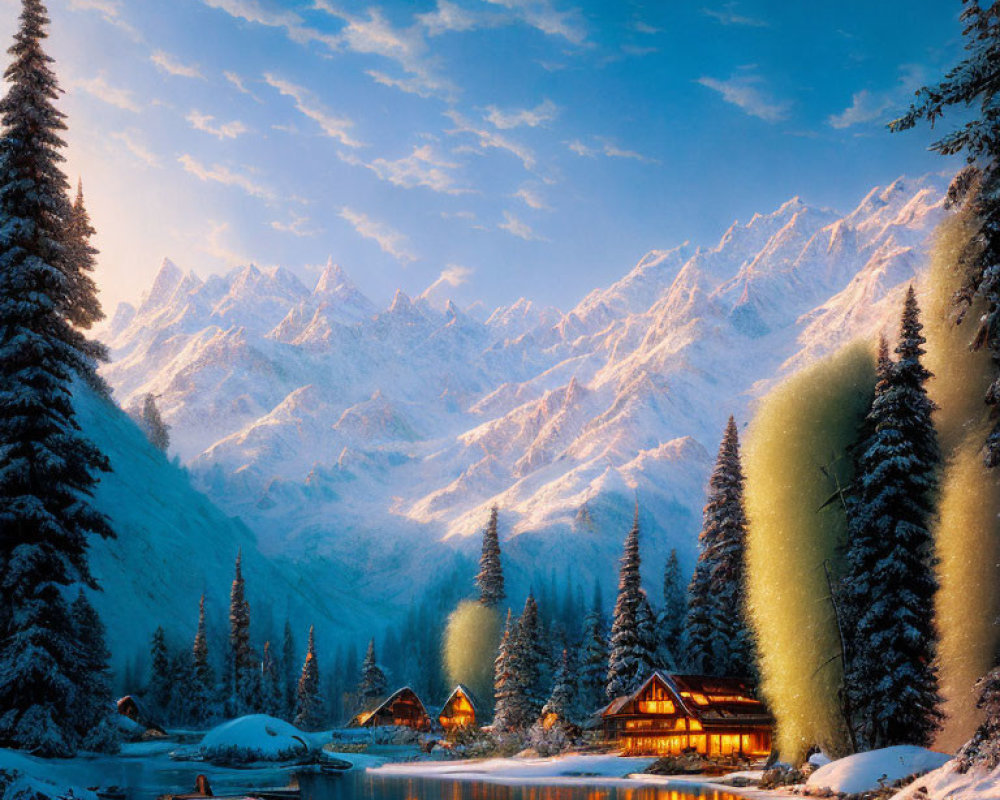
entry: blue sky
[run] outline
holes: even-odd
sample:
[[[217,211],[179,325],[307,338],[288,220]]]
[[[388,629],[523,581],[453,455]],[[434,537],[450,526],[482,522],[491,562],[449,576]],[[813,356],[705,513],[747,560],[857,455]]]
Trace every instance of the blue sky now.
[[[106,306],[139,296],[164,256],[205,276],[245,262],[287,266],[310,281],[331,255],[375,301],[386,302],[397,286],[415,295],[439,279],[460,302],[507,303],[522,295],[568,309],[590,289],[618,278],[647,250],[684,242],[712,244],[730,223],[776,207],[796,194],[810,203],[847,210],[873,185],[947,168],[947,161],[927,152],[928,130],[890,136],[883,126],[921,84],[933,80],[961,54],[958,0],[802,3],[753,1],[426,0],[369,4],[336,0],[50,0],[51,41],[70,119],[68,171],[82,176],[102,255],[99,278]],[[0,33],[9,41],[19,2],[2,0]]]

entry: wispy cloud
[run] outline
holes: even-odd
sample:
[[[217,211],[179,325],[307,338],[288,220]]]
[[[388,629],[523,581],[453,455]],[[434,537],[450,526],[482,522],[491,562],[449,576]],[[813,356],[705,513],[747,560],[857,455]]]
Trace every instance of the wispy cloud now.
[[[157,50],[150,56],[150,60],[158,67],[165,72],[173,76],[197,79],[204,78],[200,71],[196,66],[184,64],[171,55],[161,50]]]
[[[459,112],[453,110],[444,113],[455,124],[455,128],[446,132],[450,135],[468,134],[476,138],[480,151],[491,149],[499,149],[510,153],[520,159],[526,170],[532,170],[536,164],[536,160],[532,151],[525,146],[511,140],[501,134],[474,123]]]
[[[486,0],[489,2],[507,9],[516,19],[548,35],[561,37],[573,44],[582,45],[587,37],[587,31],[579,10],[558,11],[550,0]]]
[[[891,109],[902,107],[908,97],[912,96],[913,92],[927,81],[924,68],[918,65],[907,64],[900,67],[898,83],[893,89],[882,92],[874,92],[864,89],[853,94],[851,105],[839,113],[830,115],[827,119],[827,124],[836,129],[843,129],[860,124],[877,121],[884,121]]]
[[[728,2],[717,8],[704,8],[703,13],[724,25],[731,26],[755,27],[759,28],[770,27],[767,21],[741,14],[737,10],[738,4],[734,2]]]
[[[720,80],[706,76],[699,78],[698,83],[720,94],[725,102],[735,105],[747,114],[769,122],[775,122],[786,118],[790,109],[790,103],[772,98],[762,87],[763,80],[760,76],[750,73],[745,72],[732,75],[728,80]]]
[[[503,210],[504,221],[498,225],[498,228],[506,231],[512,235],[527,241],[546,241],[545,239],[534,232],[532,228],[509,211]]]
[[[391,77],[378,70],[372,77],[380,83],[414,93],[447,97],[453,97],[457,90],[451,81],[439,73],[435,60],[430,53],[420,25],[404,29],[394,27],[377,7],[368,7],[364,15],[354,14],[343,9],[328,0],[314,0],[314,7],[335,17],[345,23],[339,34],[339,40],[342,45],[353,52],[383,57],[396,63],[409,76],[404,79]]]
[[[130,153],[137,159],[150,167],[161,167],[160,159],[144,144],[138,138],[134,131],[116,131],[111,134],[111,138],[121,143],[129,153]]]
[[[535,127],[549,123],[555,119],[559,109],[551,100],[547,99],[534,108],[503,110],[491,105],[486,108],[485,119],[499,129],[509,129],[521,126]]]
[[[309,227],[310,221],[307,217],[296,214],[292,212],[290,221],[273,221],[269,224],[274,230],[292,235],[298,237],[310,237],[318,235],[321,231],[316,228]]]
[[[229,83],[237,89],[241,94],[249,96],[259,103],[262,102],[248,87],[244,78],[235,72],[229,71],[225,71],[224,76]]]
[[[195,130],[201,131],[216,137],[221,140],[234,139],[248,132],[247,126],[239,120],[215,124],[213,116],[205,114],[193,109],[187,116],[187,120]]]
[[[601,137],[595,137],[595,145],[589,145],[578,139],[566,142],[567,147],[573,152],[579,156],[592,158],[601,155],[611,158],[629,159],[651,164],[660,164],[659,160],[644,155],[636,151],[624,149],[619,147],[609,140]]]
[[[472,190],[458,186],[450,171],[458,169],[460,165],[446,160],[437,154],[431,144],[414,147],[409,156],[394,160],[378,158],[369,163],[348,154],[341,156],[348,163],[366,167],[376,174],[380,179],[404,188],[424,187],[440,193],[456,195],[470,193]]]
[[[93,78],[87,79],[72,79],[67,85],[72,89],[79,89],[108,104],[138,114],[141,110],[141,106],[135,99],[131,91],[110,85],[104,75],[101,74]]]
[[[529,207],[535,210],[551,210],[550,206],[546,204],[539,194],[534,190],[528,187],[522,187],[512,196],[524,202]]]
[[[289,39],[300,44],[319,42],[326,46],[329,50],[336,51],[340,46],[338,39],[307,25],[301,16],[291,11],[273,9],[270,5],[266,6],[257,0],[202,0],[208,6],[223,11],[233,17],[264,26],[284,30]]]
[[[123,3],[119,0],[69,0],[69,9],[76,10],[93,11],[101,16],[106,22],[117,27],[125,32],[134,40],[138,40],[142,37],[137,30],[123,18],[122,13]]]
[[[183,154],[178,159],[186,171],[205,182],[213,182],[232,187],[238,188],[251,196],[267,200],[273,200],[275,196],[273,192],[255,181],[248,175],[236,172],[223,165],[204,165],[189,154]]]
[[[375,241],[382,251],[392,256],[402,263],[414,262],[418,258],[407,249],[407,240],[405,236],[382,222],[375,220],[363,213],[343,206],[339,216],[347,221],[355,230],[361,236]]]
[[[487,21],[486,15],[472,11],[447,0],[438,0],[437,5],[434,11],[416,15],[416,19],[424,28],[429,36],[436,36],[453,32],[465,32],[482,27]]]
[[[474,269],[457,264],[449,264],[440,273],[434,282],[432,282],[422,294],[422,296],[430,296],[438,289],[447,286],[454,288],[465,284],[474,273]]]
[[[297,110],[302,114],[317,123],[326,135],[338,141],[345,146],[355,148],[363,146],[361,142],[354,139],[349,132],[354,125],[353,121],[345,117],[339,117],[326,110],[314,95],[308,90],[304,88],[270,74],[264,74],[264,80],[282,95],[293,98]]]

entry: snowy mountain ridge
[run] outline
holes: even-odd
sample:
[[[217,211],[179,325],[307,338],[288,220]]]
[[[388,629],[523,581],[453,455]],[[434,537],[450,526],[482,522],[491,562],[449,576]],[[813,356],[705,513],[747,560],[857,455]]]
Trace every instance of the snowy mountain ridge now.
[[[296,558],[323,558],[361,594],[387,590],[403,602],[444,545],[474,551],[490,504],[499,504],[506,549],[522,589],[537,571],[573,569],[581,582],[596,576],[609,588],[635,496],[642,506],[648,580],[655,586],[666,550],[673,546],[691,563],[705,483],[726,417],[733,412],[742,426],[753,398],[768,382],[856,336],[895,326],[902,290],[922,269],[928,237],[942,214],[942,185],[903,179],[873,190],[846,216],[793,200],[744,224],[734,223],[715,246],[653,250],[611,287],[593,290],[570,312],[540,307],[525,297],[486,316],[434,298],[397,293],[388,308],[378,309],[332,261],[310,290],[288,269],[262,270],[250,265],[204,280],[165,260],[149,291],[136,307],[120,306],[105,336],[114,357],[103,373],[125,407],[152,391],[172,430],[173,446],[201,488],[226,512],[240,516],[257,535],[264,551]]]

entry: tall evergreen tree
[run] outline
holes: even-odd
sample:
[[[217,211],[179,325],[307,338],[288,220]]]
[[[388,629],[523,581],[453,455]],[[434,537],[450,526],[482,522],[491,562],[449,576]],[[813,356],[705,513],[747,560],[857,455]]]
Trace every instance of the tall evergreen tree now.
[[[71,323],[80,329],[88,329],[105,318],[97,294],[97,288],[92,276],[96,263],[95,258],[98,252],[91,243],[91,239],[96,232],[85,206],[82,179],[77,184],[77,192],[74,200],[67,210],[64,232],[64,252],[68,302],[65,313]],[[105,357],[101,347],[97,345],[98,350],[94,352],[94,356]]]
[[[542,633],[537,604],[532,593],[529,592],[523,611],[516,624],[513,637],[512,667],[516,683],[520,690],[520,705],[518,717],[521,726],[528,726],[537,719],[545,699],[545,679],[544,674],[546,655],[542,643]]]
[[[997,94],[1000,89],[1000,72],[995,68],[1000,61],[1000,6],[995,2],[982,5],[979,0],[963,0],[964,10],[961,16],[967,56],[947,74],[938,86],[920,88],[918,99],[904,116],[889,124],[892,131],[912,129],[921,118],[933,125],[950,108],[957,108],[964,118],[971,107],[978,106],[978,112],[960,126],[931,145],[931,149],[947,156],[965,153],[969,166],[957,176],[949,190],[947,199],[950,204],[967,204],[979,224],[978,235],[971,237],[957,261],[966,274],[965,286],[955,297],[960,309],[959,323],[977,297],[987,305],[971,338],[973,348],[987,348],[995,364],[1000,366],[1000,117],[997,113]],[[985,461],[990,468],[1000,465],[1000,414],[994,414],[996,422],[987,439]],[[1000,373],[1000,368],[985,395],[986,404],[1000,406]]]
[[[142,406],[135,418],[138,425],[152,445],[165,454],[169,446],[169,427],[163,420],[160,414],[153,394],[147,393],[144,397]]]
[[[965,772],[974,766],[990,772],[1000,766],[1000,660],[992,670],[980,679],[976,686],[980,692],[977,706],[983,713],[983,720],[970,741],[965,744],[958,753],[958,764],[960,772]]]
[[[307,653],[298,684],[297,693],[296,711],[293,724],[304,730],[315,730],[322,726],[324,718],[323,700],[320,689],[320,681],[314,641],[314,628],[310,625]]]
[[[109,663],[111,656],[106,644],[104,625],[81,588],[71,608],[74,633],[79,650],[73,681],[76,687],[76,699],[72,712],[75,719],[75,725],[83,748],[90,751],[115,752],[120,748],[120,738],[113,717],[111,682]]]
[[[577,698],[581,716],[588,716],[607,702],[605,689],[606,685],[609,660],[609,654],[606,636],[606,625],[601,606],[601,601],[598,584],[594,606],[585,618],[583,639],[578,660],[578,681]]]
[[[507,731],[514,728],[517,720],[517,710],[519,689],[514,678],[512,659],[513,640],[514,630],[511,612],[508,608],[505,625],[494,664],[494,715],[493,726],[496,731]]]
[[[284,707],[283,718],[290,720],[294,717],[296,691],[295,668],[295,649],[294,636],[290,621],[286,618],[282,640],[281,661],[281,672],[284,697]],[[336,697],[330,700],[335,701]]]
[[[361,674],[357,692],[360,708],[365,709],[385,697],[387,686],[387,679],[376,659],[374,637],[369,642],[361,670]]]
[[[656,625],[656,618],[645,591],[641,591],[641,598],[636,611],[636,628],[638,648],[636,654],[639,665],[640,682],[655,669],[670,669],[673,665],[672,654],[664,652],[660,646],[660,641]]]
[[[714,638],[715,609],[711,594],[711,574],[710,565],[699,556],[687,593],[687,612],[684,635],[686,663],[685,669],[694,674],[710,674],[714,672]]]
[[[193,684],[191,695],[191,720],[197,724],[204,723],[212,719],[215,714],[214,704],[215,684],[214,671],[210,662],[207,637],[204,594],[202,594],[199,603],[199,614],[197,630],[191,653]]]
[[[0,590],[5,600],[0,609],[0,743],[47,755],[70,755],[79,740],[71,724],[76,693],[72,678],[77,648],[64,592],[74,582],[94,585],[86,560],[88,534],[113,535],[107,520],[89,503],[97,473],[110,468],[104,455],[80,434],[70,394],[74,373],[85,374],[89,367],[85,339],[65,316],[68,289],[62,244],[67,183],[61,170],[63,117],[53,103],[61,93],[43,45],[48,19],[42,0],[23,0],[19,28],[9,52],[13,59],[5,73],[8,88],[0,104],[3,131],[0,140]]]
[[[608,668],[606,678],[606,694],[610,699],[630,693],[635,690],[642,679],[645,665],[643,656],[644,644],[640,641],[637,616],[643,597],[640,581],[639,522],[638,504],[636,504],[633,524],[626,538],[623,556],[620,562],[618,593],[613,617]]]
[[[712,667],[716,674],[750,677],[755,671],[755,660],[746,604],[745,570],[746,522],[743,499],[744,480],[739,451],[738,431],[734,418],[730,416],[718,455],[715,469],[710,479],[708,502],[704,510],[704,540],[711,543],[711,549],[701,554],[710,565],[708,603],[712,609]]]
[[[240,549],[236,558],[234,579],[231,588],[229,621],[230,625],[228,666],[230,673],[227,677],[230,683],[231,698],[230,696],[231,713],[238,715],[245,713],[250,706],[250,676],[254,668],[254,659],[250,641],[250,626],[249,605],[246,599],[244,579],[242,573],[242,554]]]
[[[168,712],[172,693],[170,659],[163,628],[159,625],[154,632],[151,643],[150,652],[150,676],[147,688],[148,699],[158,714],[164,714]]]
[[[937,635],[931,614],[937,585],[933,569],[933,542],[931,530],[940,457],[931,418],[933,406],[923,387],[930,375],[921,363],[923,338],[916,299],[912,288],[907,292],[895,364],[883,348],[879,360],[879,378],[868,422],[872,431],[857,457],[856,488],[850,508],[845,572],[842,591],[848,641],[845,683],[859,746],[871,750],[900,744],[928,745],[942,718],[935,661]]]
[[[498,508],[495,504],[491,510],[489,521],[483,534],[482,551],[480,562],[480,570],[475,580],[480,590],[480,602],[484,605],[496,608],[505,598],[504,578],[502,568],[498,529]]]
[[[663,595],[664,604],[657,618],[657,626],[661,651],[660,661],[665,661],[667,655],[672,658],[674,669],[684,662],[683,636],[687,609],[687,600],[679,561],[676,549],[671,549],[664,570]]]
[[[266,714],[279,717],[283,714],[284,704],[284,698],[282,692],[283,687],[281,681],[278,665],[273,655],[270,645],[270,641],[266,641],[264,647],[261,666],[262,693],[261,710]]]

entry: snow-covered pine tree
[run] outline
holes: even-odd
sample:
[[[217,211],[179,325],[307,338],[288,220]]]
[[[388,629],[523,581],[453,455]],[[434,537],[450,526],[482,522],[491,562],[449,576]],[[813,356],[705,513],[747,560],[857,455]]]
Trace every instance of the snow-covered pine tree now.
[[[747,526],[743,500],[744,480],[739,451],[738,431],[734,418],[730,415],[719,451],[715,468],[709,482],[709,498],[704,510],[703,540],[706,544],[699,557],[709,566],[708,595],[699,599],[711,609],[712,619],[711,629],[712,653],[710,665],[713,674],[749,677],[755,673],[755,658],[746,605],[744,558]]]
[[[512,659],[514,628],[511,612],[508,608],[505,625],[494,664],[494,713],[493,726],[495,730],[502,732],[512,730],[516,725],[520,688],[517,684],[514,677]]]
[[[983,298],[987,310],[979,319],[971,337],[973,348],[987,348],[996,364],[1000,365],[1000,203],[1000,117],[996,113],[1000,74],[996,67],[1000,60],[1000,12],[996,2],[983,4],[976,0],[963,0],[964,10],[961,16],[967,56],[947,73],[938,86],[921,88],[917,93],[918,99],[904,116],[890,123],[890,130],[896,132],[913,128],[921,118],[933,125],[951,107],[967,118],[969,109],[978,106],[978,112],[956,129],[931,145],[932,149],[946,156],[965,153],[969,166],[956,177],[948,191],[947,203],[964,204],[970,209],[980,225],[979,235],[970,237],[967,245],[956,261],[967,275],[965,286],[955,297],[960,309],[959,324],[975,299]],[[996,422],[987,439],[985,461],[990,468],[1000,465],[1000,415],[996,415]],[[985,402],[992,406],[1000,405],[1000,373],[1000,369],[986,393]]]
[[[602,611],[599,590],[594,605],[585,618],[583,639],[578,660],[578,680],[576,696],[581,717],[588,716],[607,702],[605,689],[607,677],[609,658],[605,619]]]
[[[172,692],[170,659],[163,628],[159,625],[154,632],[151,642],[150,651],[150,674],[146,692],[146,698],[152,707],[153,712],[161,716],[168,714]]]
[[[979,697],[977,705],[984,715],[983,720],[971,739],[960,750],[957,756],[959,771],[965,772],[974,767],[989,771],[996,769],[1000,764],[1000,660],[997,665],[977,682]]]
[[[687,613],[684,632],[685,652],[685,670],[695,674],[710,674],[714,672],[714,652],[713,654],[715,610],[712,602],[710,584],[710,566],[699,557],[687,592]]]
[[[282,695],[282,685],[278,665],[273,655],[269,641],[265,641],[261,666],[262,697],[261,712],[273,716],[280,717],[283,711],[284,699]]]
[[[384,698],[387,690],[387,679],[376,658],[374,637],[369,642],[362,666],[360,680],[358,685],[357,694],[361,709],[368,709],[374,704]]]
[[[6,94],[0,102],[0,372],[0,591],[5,599],[0,612],[0,743],[45,755],[71,755],[79,741],[72,724],[75,694],[72,676],[77,655],[70,612],[63,594],[72,583],[94,584],[87,565],[88,534],[113,535],[107,520],[89,502],[98,472],[110,468],[104,455],[79,433],[70,393],[74,373],[84,374],[89,367],[85,339],[64,316],[68,287],[63,268],[62,234],[67,182],[59,167],[65,124],[54,103],[61,91],[42,45],[49,20],[42,0],[23,0],[19,28],[9,52],[13,59],[6,71]]]
[[[501,555],[498,532],[498,508],[495,504],[491,509],[489,521],[483,534],[482,551],[480,562],[480,570],[476,578],[476,583],[480,590],[480,602],[484,605],[495,608],[506,598],[501,560]]]
[[[575,716],[576,700],[572,678],[569,654],[567,649],[563,649],[560,661],[555,673],[554,684],[547,700],[541,711],[541,717],[544,721],[551,715],[560,722],[572,722]]]
[[[868,421],[872,432],[860,448],[848,523],[846,564],[841,591],[848,639],[845,684],[857,740],[864,750],[903,744],[928,746],[942,719],[935,659],[937,636],[933,620],[934,596],[937,586],[933,568],[933,542],[931,528],[940,457],[931,418],[933,407],[923,386],[930,375],[921,363],[923,338],[916,299],[911,286],[907,293],[896,352],[900,359],[893,364],[883,345],[879,358],[879,380]]]
[[[307,652],[297,687],[296,700],[296,711],[293,723],[302,730],[317,730],[322,726],[324,719],[323,699],[321,693],[318,666],[315,649],[314,632],[313,626],[310,626]]]
[[[236,705],[228,711],[235,716],[245,714],[250,707],[250,697],[251,689],[249,676],[254,668],[254,659],[250,641],[250,626],[249,605],[246,599],[244,579],[242,573],[242,553],[240,548],[236,557],[234,578],[231,589],[229,621],[230,625],[228,666],[232,673],[228,676],[231,690],[231,702]]]
[[[543,686],[543,673],[545,654],[542,648],[541,629],[537,602],[530,591],[523,610],[516,624],[513,635],[512,668],[515,682],[520,690],[516,716],[518,727],[530,726],[538,717],[545,700],[545,690]]]
[[[655,669],[669,669],[673,663],[671,654],[662,651],[656,625],[656,617],[644,589],[636,612],[637,643],[636,658],[639,664],[639,671],[640,681],[646,677]]]
[[[676,549],[671,549],[665,565],[663,587],[663,606],[658,615],[656,624],[659,637],[660,656],[657,660],[672,669],[684,662],[683,634],[687,608],[687,599]]]
[[[192,686],[190,700],[191,711],[190,718],[196,724],[204,724],[215,717],[215,676],[209,657],[205,610],[205,597],[202,593],[199,603],[199,614],[197,630],[191,653],[192,669]]]
[[[639,511],[636,503],[633,524],[625,540],[624,551],[620,564],[618,591],[613,617],[608,667],[606,675],[606,694],[609,699],[628,694],[635,690],[643,677],[642,672],[645,666],[639,654],[642,650],[639,635],[637,615],[643,597],[640,582],[639,523]]]
[[[185,650],[177,650],[170,654],[169,667],[170,698],[167,711],[163,721],[179,725],[189,725],[192,721],[191,691],[194,684],[194,672],[192,660],[189,653]]]
[[[144,397],[142,406],[138,414],[135,418],[138,425],[152,445],[165,454],[169,446],[169,426],[163,421],[156,404],[154,395],[148,392]]]
[[[294,673],[295,665],[295,649],[294,636],[290,621],[286,618],[283,635],[280,666],[284,696],[284,711],[279,716],[290,721],[294,716],[296,693],[296,682]],[[336,697],[330,700],[335,701]]]
[[[79,653],[75,666],[73,681],[76,687],[76,700],[73,707],[74,723],[83,749],[94,752],[117,752],[120,748],[120,738],[114,718],[109,664],[111,656],[106,644],[104,625],[81,589],[71,607],[73,626]]]

